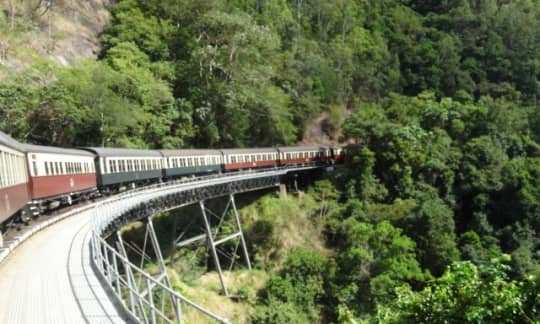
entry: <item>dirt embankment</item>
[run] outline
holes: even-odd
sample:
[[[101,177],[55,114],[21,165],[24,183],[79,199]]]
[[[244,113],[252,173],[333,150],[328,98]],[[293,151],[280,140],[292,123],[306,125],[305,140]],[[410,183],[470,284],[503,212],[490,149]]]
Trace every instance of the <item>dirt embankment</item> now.
[[[341,123],[350,115],[350,111],[344,106],[332,107],[329,111],[324,111],[317,117],[306,124],[302,140],[297,144],[302,145],[338,145],[342,144],[343,138],[342,139]]]

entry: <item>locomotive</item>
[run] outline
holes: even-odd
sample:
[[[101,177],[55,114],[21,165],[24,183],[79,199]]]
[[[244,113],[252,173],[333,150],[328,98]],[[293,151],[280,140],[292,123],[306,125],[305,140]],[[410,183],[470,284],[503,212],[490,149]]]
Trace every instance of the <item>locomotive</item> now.
[[[248,169],[274,168],[295,165],[329,165],[343,161],[347,151],[346,147],[312,146],[301,146],[266,148],[224,149],[217,150],[205,149],[150,150],[92,147],[75,149],[23,144],[0,131],[0,235],[16,222],[26,222],[42,213],[56,208],[103,195],[109,195],[137,187],[178,178],[215,173],[222,173]]]

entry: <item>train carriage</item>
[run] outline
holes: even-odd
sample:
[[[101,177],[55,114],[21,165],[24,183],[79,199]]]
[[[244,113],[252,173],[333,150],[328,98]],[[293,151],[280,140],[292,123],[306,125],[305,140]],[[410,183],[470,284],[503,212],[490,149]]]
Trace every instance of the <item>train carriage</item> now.
[[[29,184],[29,189],[32,200],[32,204],[39,207],[41,211],[55,208],[62,204],[70,204],[75,200],[82,198],[88,198],[95,195],[97,189],[93,154],[83,150],[71,149],[64,148],[22,144],[22,148],[25,149],[30,179]]]
[[[28,190],[28,174],[26,164],[25,155],[20,143],[0,131],[0,223],[5,225],[5,221],[14,216],[20,212],[23,219],[28,216],[25,207],[31,200],[30,194]]]
[[[84,148],[95,154],[95,160],[97,181],[98,187],[102,192],[107,193],[113,191],[121,191],[126,189],[130,186],[133,187],[140,184],[155,182],[160,181],[162,176],[163,160],[162,156],[158,151],[133,149],[109,148]]]
[[[347,154],[347,147],[343,147],[335,146],[333,147],[332,148],[332,156],[335,163],[342,163],[345,161]]]
[[[192,175],[208,173],[216,173],[221,172],[221,168],[223,163],[222,158],[222,153],[218,150],[188,149],[184,150],[159,150],[164,159],[163,178],[171,178],[189,175]]]
[[[254,148],[250,149],[224,149],[220,151],[223,153],[223,158],[224,170],[227,171],[242,169],[246,169],[266,167],[276,167],[278,164],[278,151],[274,148]]]
[[[279,147],[279,158],[281,166],[292,165],[304,164],[317,163],[327,163],[331,155],[330,148],[325,146],[297,146],[295,147]]]

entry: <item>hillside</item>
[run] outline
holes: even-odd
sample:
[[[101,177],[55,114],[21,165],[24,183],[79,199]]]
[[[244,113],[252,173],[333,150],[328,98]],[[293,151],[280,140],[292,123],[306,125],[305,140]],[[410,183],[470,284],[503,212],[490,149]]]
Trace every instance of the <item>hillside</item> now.
[[[529,323],[540,322],[540,87],[540,0],[463,0],[437,1],[406,0],[355,1],[295,0],[120,0],[113,3],[102,1],[56,1],[48,10],[40,0],[3,0],[0,21],[3,48],[0,88],[0,130],[31,143],[62,146],[104,146],[150,148],[221,148],[352,142],[349,163],[332,177],[309,187],[299,199],[264,198],[245,210],[258,217],[251,229],[285,233],[279,261],[269,265],[276,243],[263,241],[251,249],[265,275],[253,279],[259,284],[246,295],[250,315],[241,319],[257,323],[354,322],[377,323]],[[292,228],[276,214],[288,215],[302,221]],[[213,286],[211,274],[194,286]]]
[[[111,2],[110,0],[99,0],[77,1],[63,0],[57,1],[35,0],[1,0],[0,7],[5,14],[0,16],[0,62],[2,71],[10,70],[19,71],[40,59],[49,60],[64,66],[72,66],[84,59],[91,58],[96,58],[100,48],[98,37],[109,20],[111,15],[107,9]]]

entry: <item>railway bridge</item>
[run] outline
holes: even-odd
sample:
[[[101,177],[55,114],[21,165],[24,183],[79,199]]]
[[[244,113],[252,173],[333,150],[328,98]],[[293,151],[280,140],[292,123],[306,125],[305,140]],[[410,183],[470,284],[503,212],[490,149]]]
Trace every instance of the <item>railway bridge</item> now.
[[[223,294],[228,295],[217,247],[225,242],[234,241],[248,268],[251,266],[235,201],[236,194],[276,187],[287,182],[291,182],[300,176],[323,172],[325,168],[317,165],[306,165],[250,171],[242,171],[167,182],[136,189],[89,204],[59,215],[56,219],[63,219],[52,226],[44,227],[54,220],[47,222],[38,233],[36,228],[9,242],[8,247],[0,252],[0,289],[0,323],[181,323],[186,311],[197,312],[211,320],[228,324],[227,319],[190,300],[171,287],[153,223],[153,216],[161,212],[192,205],[199,206],[205,231],[191,238],[174,241],[178,247],[205,240],[220,279]],[[122,227],[136,221],[141,221],[145,226],[145,235],[153,249],[159,268],[159,274],[149,274],[128,257],[126,246],[119,231]],[[220,227],[228,211],[233,217],[236,230],[232,233],[220,234]],[[212,211],[206,206],[207,201],[225,197],[227,202],[223,212]],[[158,303],[155,296],[167,296]],[[213,215],[219,221],[213,223],[209,214]]]

